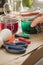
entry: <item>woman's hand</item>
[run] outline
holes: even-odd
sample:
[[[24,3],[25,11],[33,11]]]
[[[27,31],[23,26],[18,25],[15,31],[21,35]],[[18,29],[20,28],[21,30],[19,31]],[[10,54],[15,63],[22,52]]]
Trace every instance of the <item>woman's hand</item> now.
[[[35,27],[38,23],[42,23],[43,21],[43,15],[39,17],[38,17],[35,19],[33,21],[31,25],[31,27]]]

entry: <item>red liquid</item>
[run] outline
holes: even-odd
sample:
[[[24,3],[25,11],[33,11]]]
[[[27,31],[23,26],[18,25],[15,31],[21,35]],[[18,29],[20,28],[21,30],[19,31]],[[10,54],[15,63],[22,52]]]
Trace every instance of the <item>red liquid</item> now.
[[[18,29],[18,22],[15,22],[7,24],[7,26],[6,27],[12,31],[14,33],[16,33]]]
[[[18,29],[18,22],[13,22],[12,27],[12,29],[13,27],[12,32],[16,33]]]
[[[7,24],[7,26],[6,27],[11,30],[11,26],[12,28],[11,24]]]
[[[4,23],[0,23],[0,30],[4,29],[5,28],[5,24]]]

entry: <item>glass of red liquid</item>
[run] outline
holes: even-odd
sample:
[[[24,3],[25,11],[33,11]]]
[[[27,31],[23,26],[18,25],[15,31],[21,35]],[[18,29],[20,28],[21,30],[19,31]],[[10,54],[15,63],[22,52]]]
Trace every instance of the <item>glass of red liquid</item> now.
[[[11,30],[13,32],[11,33],[16,33],[18,30],[18,20],[17,20],[14,18],[5,18],[5,28],[7,28]]]

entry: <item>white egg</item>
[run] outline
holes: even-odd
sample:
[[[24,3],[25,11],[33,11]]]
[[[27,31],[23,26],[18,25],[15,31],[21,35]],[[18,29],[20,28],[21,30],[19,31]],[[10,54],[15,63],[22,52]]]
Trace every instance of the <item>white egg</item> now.
[[[0,36],[0,47],[4,44],[3,40]]]
[[[0,37],[2,37],[3,41],[7,41],[12,35],[12,32],[8,29],[3,29],[0,33]]]

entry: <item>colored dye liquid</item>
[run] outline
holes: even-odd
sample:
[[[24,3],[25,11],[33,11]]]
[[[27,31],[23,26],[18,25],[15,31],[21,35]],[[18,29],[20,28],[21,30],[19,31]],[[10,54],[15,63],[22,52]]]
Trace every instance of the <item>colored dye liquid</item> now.
[[[14,33],[16,33],[18,29],[18,22],[15,22],[7,24],[7,26],[6,27],[12,31]]]
[[[17,32],[18,28],[18,22],[14,22],[12,25],[12,32],[15,33]]]
[[[5,24],[4,23],[0,23],[0,30],[4,29],[5,28]]]
[[[11,24],[7,24],[7,26],[6,27],[11,30],[11,26],[12,28]]]
[[[25,22],[27,21],[22,21],[21,23],[22,31],[29,34],[36,34],[37,32],[36,28],[34,27],[33,29],[31,26],[31,21]],[[36,25],[36,27],[37,27],[37,26]]]

